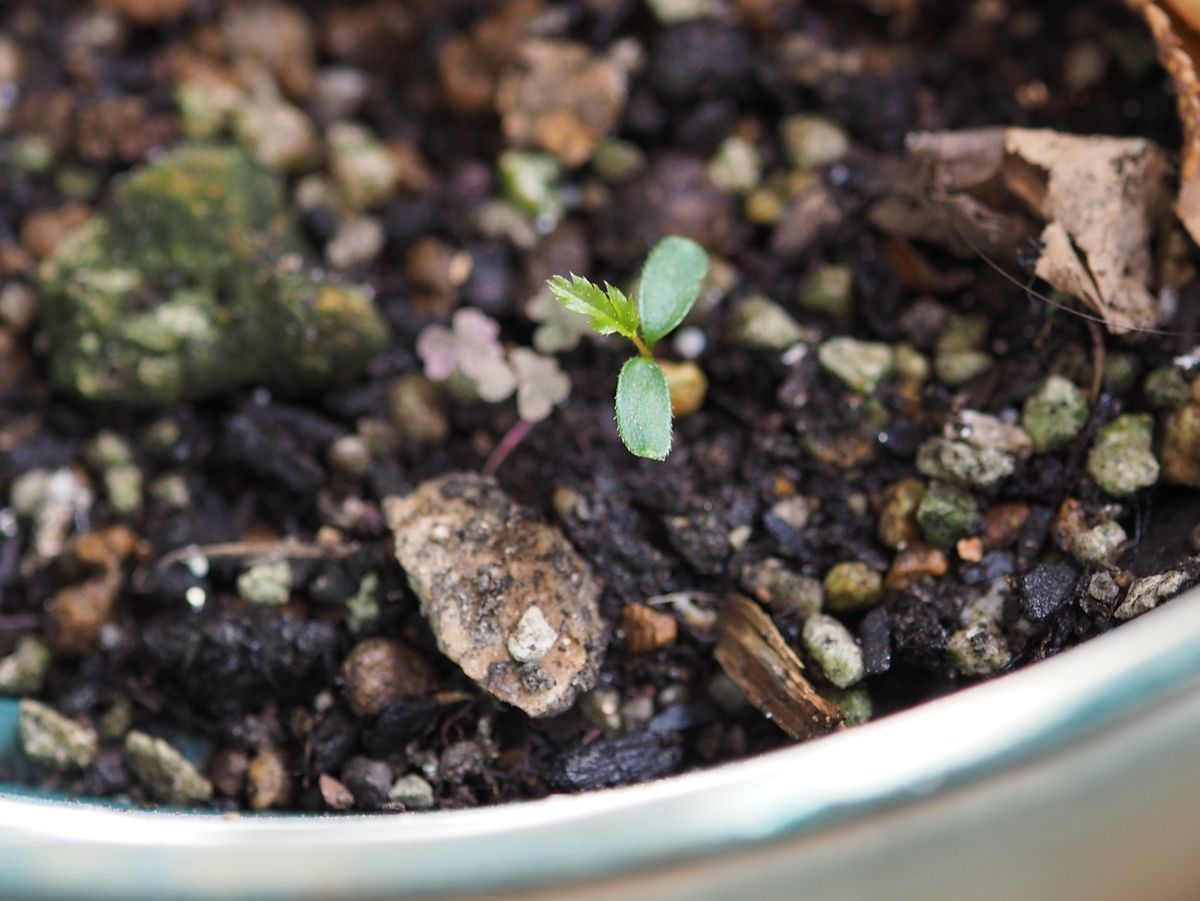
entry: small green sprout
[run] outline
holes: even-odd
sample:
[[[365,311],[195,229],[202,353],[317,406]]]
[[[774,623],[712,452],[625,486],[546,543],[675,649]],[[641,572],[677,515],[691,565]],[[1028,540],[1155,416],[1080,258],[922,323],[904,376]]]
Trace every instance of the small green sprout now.
[[[547,283],[555,298],[567,309],[588,317],[592,329],[601,335],[618,334],[630,340],[640,353],[623,364],[616,387],[615,410],[618,432],[627,449],[636,456],[663,461],[671,450],[672,417],[670,393],[665,375],[653,356],[654,345],[680,325],[697,299],[709,267],[708,255],[698,243],[680,236],[669,236],[654,246],[643,268],[635,303],[620,290],[606,283],[603,288],[580,276],[556,276]]]

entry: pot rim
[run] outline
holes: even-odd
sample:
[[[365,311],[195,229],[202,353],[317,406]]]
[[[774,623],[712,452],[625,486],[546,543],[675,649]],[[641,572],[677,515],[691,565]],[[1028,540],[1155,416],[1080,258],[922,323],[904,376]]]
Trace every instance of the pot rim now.
[[[239,816],[147,810],[117,810],[83,802],[46,801],[0,791],[0,884],[27,889],[59,884],[120,897],[191,897],[197,889],[240,897],[296,897],[313,893],[336,897],[470,892],[534,887],[613,876],[813,832],[920,801],[1004,773],[1077,742],[1200,685],[1200,586],[1132,622],[1028,668],[857,728],[752,758],[640,785],[475,810],[398,815]]]

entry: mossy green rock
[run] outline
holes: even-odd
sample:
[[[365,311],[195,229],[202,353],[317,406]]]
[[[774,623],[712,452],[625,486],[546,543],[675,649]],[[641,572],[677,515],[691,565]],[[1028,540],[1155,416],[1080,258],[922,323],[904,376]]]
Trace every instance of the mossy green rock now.
[[[280,182],[238,149],[213,145],[189,145],[177,149],[155,163],[135,171],[114,189],[105,212],[68,237],[42,268],[43,317],[50,340],[50,371],[55,385],[88,400],[147,406],[207,397],[247,384],[262,383],[290,393],[343,382],[359,374],[386,339],[386,327],[368,295],[357,286],[325,280],[311,272]]]
[[[1159,478],[1160,466],[1152,450],[1154,419],[1148,414],[1122,414],[1099,430],[1087,459],[1087,472],[1105,492],[1114,496],[1124,496],[1154,484]]]
[[[972,495],[968,490],[944,481],[936,480],[929,485],[918,506],[916,517],[927,541],[934,546],[945,548],[950,546],[971,527],[978,515],[977,505]]]
[[[1051,375],[1043,381],[1036,391],[1027,399],[1022,412],[1022,426],[1031,438],[1035,454],[1058,449],[1071,440],[1080,430],[1087,420],[1089,413],[1088,404],[1082,392],[1070,380],[1058,375]]]

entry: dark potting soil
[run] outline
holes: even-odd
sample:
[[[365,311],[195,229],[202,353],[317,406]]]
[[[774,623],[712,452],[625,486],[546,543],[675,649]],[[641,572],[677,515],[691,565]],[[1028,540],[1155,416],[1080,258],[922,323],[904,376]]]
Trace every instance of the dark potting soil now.
[[[810,4],[741,0],[715,18],[667,26],[634,0],[546,2],[538,28],[602,52],[639,51],[621,117],[611,131],[645,155],[639,172],[604,183],[586,166],[566,172],[564,220],[528,247],[478,227],[476,208],[499,193],[495,159],[509,144],[492,108],[473,110],[438,77],[454,38],[475,34],[497,5],[460,1],[380,3],[291,3],[301,37],[272,20],[268,30],[290,60],[291,40],[314,46],[315,67],[344,66],[366,82],[354,119],[423,160],[421,171],[374,209],[385,243],[346,272],[371,288],[392,332],[386,347],[353,385],[311,394],[248,389],[152,411],[83,403],[49,387],[42,330],[0,321],[0,521],[0,654],[13,654],[30,635],[45,639],[54,659],[27,694],[100,733],[99,752],[82,768],[0,764],[0,777],[79,794],[161,801],[131,774],[121,741],[130,728],[165,738],[190,755],[216,788],[211,805],[305,810],[459,808],[637,782],[755,754],[790,743],[722,674],[703,615],[731,592],[748,592],[757,563],[777,557],[790,574],[822,580],[836,564],[853,560],[884,576],[902,552],[879,540],[888,487],[917,475],[916,451],[955,410],[1016,410],[1051,371],[1088,387],[1098,357],[1089,324],[1022,291],[1020,260],[965,261],[923,248],[936,274],[962,273],[954,287],[913,285],[866,213],[892,181],[908,132],[1000,124],[1148,138],[1177,147],[1177,113],[1143,25],[1119,3],[946,2]],[[680,621],[673,641],[635,653],[617,631],[594,690],[566,714],[538,721],[493,699],[442,656],[392,553],[380,502],[448,471],[478,470],[515,418],[512,406],[437,402],[450,433],[431,444],[407,440],[388,403],[394,381],[421,368],[414,349],[419,331],[464,304],[499,319],[505,340],[528,345],[534,327],[522,309],[547,275],[572,270],[616,282],[635,272],[649,246],[669,232],[694,235],[736,275],[730,296],[698,322],[709,389],[702,409],[677,421],[673,453],[664,464],[634,459],[621,447],[612,422],[612,392],[624,349],[589,341],[558,355],[573,392],[505,461],[496,475],[510,495],[557,525],[604,582],[601,614],[615,627],[628,605],[691,593],[694,608],[652,603]],[[861,646],[865,674],[852,698],[834,690],[810,656],[805,672],[820,691],[878,719],[980,679],[949,650],[967,605],[989,585],[1002,584],[996,627],[1009,656],[995,674],[1030,664],[1114,627],[1114,609],[1134,579],[1176,568],[1191,582],[1196,495],[1188,488],[1157,486],[1114,499],[1088,478],[1085,456],[1098,429],[1122,412],[1149,410],[1140,378],[1193,348],[1190,335],[1120,340],[1103,336],[1108,355],[1137,368],[1130,386],[1105,373],[1083,429],[1057,450],[1020,458],[1011,476],[973,492],[980,512],[962,537],[865,605],[836,612]],[[0,8],[0,39],[19,50],[20,65],[9,81],[0,64],[0,280],[32,287],[38,259],[52,251],[66,229],[29,221],[72,202],[96,208],[114,179],[182,139],[175,83],[198,58],[230,71],[224,2],[193,0],[180,16],[143,26],[89,3],[14,1]],[[990,367],[962,383],[885,381],[873,397],[849,391],[808,356],[741,346],[727,340],[735,300],[756,293],[775,299],[804,327],[932,352],[948,317],[984,316]],[[819,172],[837,214],[810,236],[800,222],[764,220],[710,181],[704,166],[730,134],[757,144],[768,172],[789,170],[777,126],[798,112],[827,116],[851,141],[847,155]],[[72,468],[94,493],[69,524],[72,535],[128,528],[128,549],[38,557],[32,517],[17,515],[11,489],[23,474]],[[165,556],[184,547],[289,539],[329,551],[291,555],[291,588],[282,607],[248,603],[238,585],[248,560],[236,551]],[[102,429],[124,438],[145,490],[142,504],[118,513],[88,450]],[[821,264],[850,269],[855,303],[847,321],[802,309],[791,300]],[[1126,550],[1108,563],[1082,562],[1067,553],[1073,535],[1109,521],[1123,524]],[[109,596],[100,624],[79,641],[51,608],[85,590]],[[266,74],[323,129],[328,121],[303,83],[314,71],[301,54]],[[330,458],[330,446],[367,426],[383,445],[360,468]],[[374,704],[378,667],[391,667],[426,686],[421,694]],[[498,65],[521,35],[500,30],[467,53],[481,71]],[[302,216],[307,239],[320,248],[338,231],[337,213],[318,203]],[[777,602],[767,607],[785,640],[801,650],[804,615]],[[439,253],[414,253],[429,238],[472,262],[466,280],[450,277]],[[379,613],[358,624],[346,607],[371,575]],[[1197,326],[1194,283],[1165,327],[1184,334]],[[378,636],[402,642],[361,651],[371,665],[348,671],[347,655]]]

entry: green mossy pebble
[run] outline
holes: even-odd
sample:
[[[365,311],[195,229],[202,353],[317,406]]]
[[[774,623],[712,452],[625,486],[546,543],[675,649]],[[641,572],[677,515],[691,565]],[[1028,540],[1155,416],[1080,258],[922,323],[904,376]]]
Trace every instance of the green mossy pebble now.
[[[1160,466],[1152,450],[1154,420],[1150,414],[1122,414],[1098,431],[1087,458],[1087,471],[1103,491],[1113,496],[1126,496],[1158,482]]]
[[[1045,379],[1026,401],[1023,408],[1021,424],[1032,440],[1034,453],[1041,453],[1056,450],[1071,440],[1080,430],[1088,419],[1089,407],[1083,394],[1076,385],[1064,377],[1057,375],[1051,375]]]
[[[1148,404],[1156,409],[1172,410],[1186,405],[1190,399],[1190,385],[1182,370],[1174,366],[1157,368],[1146,375],[1143,385],[1143,392]]]
[[[743,299],[734,310],[729,323],[726,336],[731,343],[753,349],[776,351],[783,351],[812,336],[802,327],[780,306],[762,295],[752,295]]]
[[[798,302],[803,309],[841,321],[849,320],[853,313],[853,290],[854,286],[853,271],[847,265],[827,264],[820,267],[808,278],[799,291]]]
[[[867,564],[859,561],[844,561],[836,564],[829,570],[824,579],[824,588],[827,607],[832,611],[841,613],[859,610],[872,606],[880,599],[883,589],[883,580],[881,575]]]
[[[744,588],[758,600],[776,610],[790,612],[802,620],[821,611],[824,600],[824,590],[819,579],[791,570],[784,561],[778,558],[766,558],[743,567],[741,574],[741,582]]]
[[[239,575],[237,581],[238,595],[249,603],[267,606],[281,606],[287,603],[290,597],[293,579],[292,565],[286,560],[267,560],[253,565]]]
[[[20,701],[18,717],[18,736],[22,752],[30,760],[54,770],[82,769],[94,762],[98,749],[98,737],[93,729],[60,713],[43,703],[27,698]]]
[[[416,811],[423,811],[433,809],[435,801],[433,789],[429,782],[417,774],[407,774],[396,779],[389,791],[388,800],[401,804],[405,810]]]
[[[1158,603],[1175,595],[1182,589],[1187,581],[1187,574],[1178,569],[1138,579],[1131,585],[1125,598],[1114,612],[1114,617],[1119,620],[1127,620],[1140,615],[1156,607]]]
[[[985,352],[970,349],[938,353],[934,360],[934,371],[940,381],[947,385],[954,386],[964,384],[989,370],[993,364],[993,358]]]
[[[44,641],[33,635],[26,635],[19,639],[13,652],[0,659],[0,695],[13,696],[23,696],[40,692],[52,661],[51,651]]]
[[[990,675],[1007,667],[1011,661],[1011,654],[1004,636],[995,621],[985,618],[980,618],[953,633],[947,643],[947,650],[955,666],[963,675],[976,677]]]
[[[287,206],[281,182],[238,149],[216,145],[185,145],[133,172],[115,188],[104,211],[68,237],[40,269],[43,320],[49,339],[51,380],[59,387],[89,401],[151,406],[208,397],[249,384],[262,383],[292,393],[344,383],[359,375],[387,339],[384,322],[363,289],[314,276],[306,264],[298,229]]]
[[[818,349],[818,359],[823,369],[853,390],[865,394],[873,392],[880,382],[892,372],[895,361],[894,349],[889,345],[876,342],[866,342],[844,335],[824,341]]]
[[[1085,564],[1105,564],[1114,562],[1120,554],[1127,540],[1127,535],[1123,527],[1115,521],[1110,521],[1080,532],[1072,536],[1070,544],[1070,553],[1079,562]]]
[[[921,473],[932,478],[941,479],[965,486],[986,487],[994,485],[1013,473],[1016,461],[1012,456],[992,447],[979,447],[964,441],[934,437],[923,442],[918,449],[916,466]]]
[[[824,614],[817,614],[806,619],[802,632],[802,642],[807,653],[820,668],[825,677],[836,687],[846,689],[864,679],[865,673],[863,653],[853,635],[839,620]]]
[[[977,505],[971,493],[966,489],[941,480],[935,480],[930,484],[917,508],[917,520],[927,541],[934,546],[945,548],[952,546],[958,538],[962,537],[974,523],[978,515]]]
[[[823,696],[842,707],[845,717],[843,722],[846,727],[853,727],[865,724],[873,718],[874,712],[872,700],[868,690],[860,685],[846,690],[832,689],[823,692]]]
[[[213,795],[213,786],[186,757],[165,740],[134,730],[126,735],[124,743],[124,760],[129,770],[146,792],[155,800],[165,804],[181,806],[209,800]]]

